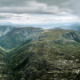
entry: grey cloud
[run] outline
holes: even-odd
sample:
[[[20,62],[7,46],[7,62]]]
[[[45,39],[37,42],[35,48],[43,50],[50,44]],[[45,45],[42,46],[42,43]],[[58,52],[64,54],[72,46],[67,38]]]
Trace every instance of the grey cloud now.
[[[49,6],[52,5],[59,7],[60,10],[61,8],[61,10],[74,15],[80,15],[80,0],[35,0],[37,1],[48,4]]]
[[[63,14],[61,15],[65,14],[69,14],[78,15],[80,14],[80,9],[79,11],[80,7],[80,0],[0,0],[0,13],[11,13],[22,14],[26,13],[39,14]],[[30,5],[29,1],[33,1]]]
[[[4,16],[0,15],[0,20],[6,20],[11,18],[12,17]]]
[[[40,13],[45,14],[51,14],[49,13],[53,14],[51,13],[56,14],[63,12],[67,13],[65,12],[67,12],[67,8],[66,10],[63,8],[59,8],[59,5],[57,4],[59,2],[57,2],[53,0],[54,1],[50,0],[53,2],[54,2],[54,3],[50,5],[48,2],[48,0],[45,1],[45,0],[44,1],[44,2],[41,0],[42,1],[36,0],[29,0],[31,1],[27,0],[22,0],[24,1],[19,0],[15,1],[15,0],[11,2],[10,0],[6,0],[4,3],[3,1],[0,3],[7,4],[5,6],[1,6],[0,9],[0,13],[37,13],[42,14]],[[56,5],[53,4],[55,4],[56,2]],[[63,0],[61,0],[61,1],[62,1]],[[13,5],[14,5],[14,6],[13,7]]]
[[[0,19],[6,19],[8,18],[4,16],[0,16]]]
[[[10,6],[8,7],[13,6],[20,6],[24,4],[26,0],[1,0],[0,2],[0,6]]]

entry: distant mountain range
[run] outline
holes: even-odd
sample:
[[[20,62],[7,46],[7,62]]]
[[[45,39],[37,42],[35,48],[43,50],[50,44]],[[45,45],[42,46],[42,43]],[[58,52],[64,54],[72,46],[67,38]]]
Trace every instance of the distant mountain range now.
[[[43,27],[42,25],[32,25],[36,27],[32,27],[28,25],[29,26],[25,25],[26,26],[25,28],[23,24],[23,27],[22,25],[18,26],[20,25],[14,25],[10,23],[5,23],[4,25],[0,25],[0,46],[6,49],[11,49],[16,47],[20,45],[24,42],[27,42],[25,41],[29,39],[33,39],[33,40],[38,38],[38,35],[42,33],[45,29],[39,28],[42,27]],[[50,27],[50,29],[61,30],[59,29],[69,30],[80,31],[80,24],[79,23],[75,23],[73,24],[55,24],[55,27],[51,27],[52,25],[53,24],[48,24],[47,26],[51,26]],[[57,27],[57,25],[59,26],[61,27]],[[45,24],[44,28],[45,26],[46,28],[46,26]]]
[[[25,42],[29,39],[34,39],[32,40],[37,39],[37,35],[39,35],[43,30],[40,28],[27,27],[23,28],[25,27],[22,28],[18,27],[20,28],[12,27],[9,26],[8,28],[8,26],[4,27],[6,26],[1,26],[0,29],[0,34],[1,32],[0,37],[0,46],[6,49],[10,49],[14,48],[18,46],[24,42]]]
[[[0,26],[7,26],[20,27],[33,27],[47,29],[53,29],[59,27],[65,29],[72,29],[79,30],[77,29],[75,28],[79,28],[80,26],[80,22],[59,22],[49,23],[35,24],[21,23],[22,24],[18,23],[5,22],[0,22]]]

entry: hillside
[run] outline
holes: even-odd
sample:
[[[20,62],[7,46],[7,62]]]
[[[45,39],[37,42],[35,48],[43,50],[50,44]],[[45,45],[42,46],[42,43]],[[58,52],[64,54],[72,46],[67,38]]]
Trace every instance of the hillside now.
[[[34,39],[33,40],[38,38],[36,36],[40,34],[43,30],[39,28],[34,28],[30,27],[28,28],[17,28],[11,29],[13,30],[9,32],[5,35],[1,37],[0,42],[0,46],[4,48],[9,50],[10,49],[16,48],[17,47],[23,43],[27,41],[26,40],[30,39]]]
[[[6,57],[6,52],[1,46],[0,49],[0,60],[4,59],[5,55]]]
[[[8,26],[0,25],[0,37],[1,37],[5,35],[13,29],[15,27]]]
[[[12,73],[10,68],[8,64],[7,52],[2,48],[0,46],[0,80],[6,80],[4,79],[9,80],[12,78],[12,74],[11,76]]]
[[[9,54],[8,58],[9,56],[9,62],[14,73],[13,72],[14,76],[14,79],[12,80],[38,80],[36,79],[41,80],[53,80],[55,79],[60,80],[64,79],[62,80],[69,80],[73,79],[74,80],[78,80],[80,78],[80,74],[75,73],[79,70],[80,70],[80,39],[80,33],[75,31],[67,30],[61,30],[63,29],[58,30],[54,30],[50,29],[52,30],[45,30],[41,32],[41,33],[37,35],[37,39],[34,39],[36,40],[26,42],[12,51],[7,54]]]

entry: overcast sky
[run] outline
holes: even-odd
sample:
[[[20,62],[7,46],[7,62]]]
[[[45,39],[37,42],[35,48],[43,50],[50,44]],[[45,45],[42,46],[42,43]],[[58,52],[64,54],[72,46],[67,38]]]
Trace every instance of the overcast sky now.
[[[80,9],[79,11],[80,7],[80,0],[0,0],[0,22],[4,22],[6,21],[16,23],[52,23],[56,21],[58,22],[60,21],[64,22],[69,21],[80,21]]]

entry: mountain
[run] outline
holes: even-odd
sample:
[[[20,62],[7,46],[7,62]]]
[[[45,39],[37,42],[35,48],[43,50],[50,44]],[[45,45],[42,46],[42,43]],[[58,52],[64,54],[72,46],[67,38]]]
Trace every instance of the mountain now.
[[[59,28],[57,27],[67,30],[65,29],[70,30],[79,31],[80,33],[80,22],[69,22],[67,23],[68,22],[64,23],[56,24],[58,26],[53,28]]]
[[[64,79],[62,80],[66,79],[69,80],[74,78],[76,75],[76,79],[74,80],[78,80],[80,77],[80,73],[78,76],[76,72],[78,70],[77,67],[78,69],[80,65],[79,61],[80,63],[80,33],[75,31],[69,30],[62,30],[64,29],[57,30],[51,29],[49,30],[43,30],[39,35],[38,33],[38,38],[32,41],[31,40],[27,42],[26,42],[20,46],[13,50],[8,53],[9,62],[11,66],[14,76],[13,80],[38,80],[36,79],[41,80],[49,80],[53,79],[52,80],[56,79],[59,80]],[[75,71],[73,70],[76,69]]]
[[[18,28],[21,27],[19,28],[24,27],[33,27],[38,28],[49,29],[53,29],[59,27],[64,29],[73,30],[78,30],[79,32],[80,27],[79,29],[80,25],[80,22],[70,22],[72,21],[68,22],[62,22],[56,21],[58,22],[48,23],[38,24],[34,24],[22,23],[18,23],[4,22],[0,22],[0,26],[14,26]]]
[[[79,31],[80,33],[80,24],[78,23],[74,23],[76,24],[73,24],[69,26],[59,27],[66,30],[67,29],[68,30],[72,30]]]
[[[11,49],[15,48],[26,42],[26,41],[31,39],[33,41],[39,38],[39,35],[46,30],[46,31],[50,29],[45,29],[30,27],[15,27],[5,26],[1,26],[0,29],[1,34],[0,35],[1,35],[0,42],[0,46],[8,50]],[[72,30],[79,31],[79,27],[76,27],[72,26],[68,28],[68,27],[65,28],[64,26],[64,30]],[[61,30],[63,29],[59,27],[58,29],[58,27],[51,30]],[[48,35],[44,35],[45,37]]]
[[[43,30],[41,28],[37,28],[29,27],[27,28],[15,28],[10,31],[5,35],[1,37],[0,42],[0,46],[6,49],[12,49],[17,47],[22,44],[22,43],[27,41],[29,39],[34,39],[32,40],[37,39],[37,35],[41,33]]]
[[[13,29],[15,27],[8,26],[0,25],[0,36],[1,38],[4,34],[5,35]]]
[[[1,30],[0,45],[0,61],[1,59],[0,66],[0,74],[2,75],[6,75],[6,80],[53,80],[55,79],[60,80],[64,79],[66,80],[70,80],[75,78],[75,80],[79,80],[80,78],[80,73],[78,72],[80,69],[80,34],[79,30],[76,30],[72,29],[72,25],[70,30],[68,26],[66,29],[58,28],[58,27],[54,29],[46,29],[30,27],[16,27],[6,26],[2,26],[0,30]],[[4,76],[1,76],[1,78],[4,78]],[[78,29],[75,27],[74,27],[74,28]],[[2,66],[4,67],[1,67]]]

